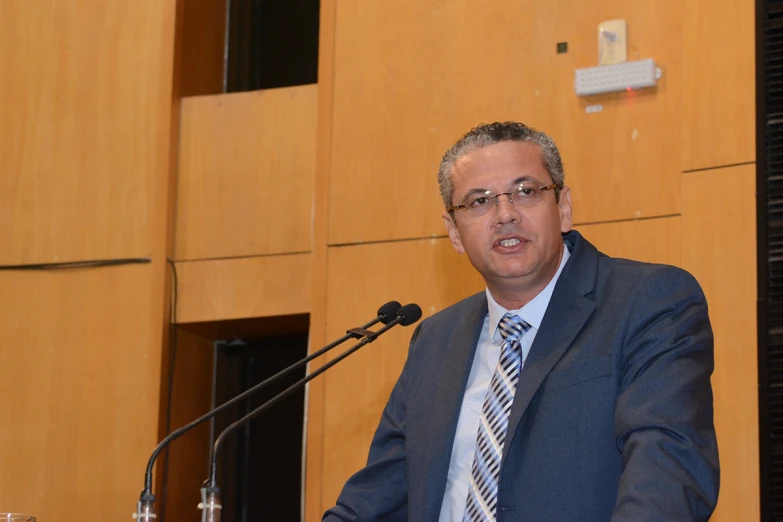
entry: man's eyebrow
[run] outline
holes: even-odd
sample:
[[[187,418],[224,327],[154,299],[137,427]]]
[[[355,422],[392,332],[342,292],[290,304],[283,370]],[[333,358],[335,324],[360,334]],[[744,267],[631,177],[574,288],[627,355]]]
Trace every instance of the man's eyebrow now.
[[[463,196],[462,201],[463,199],[463,201],[469,198],[470,196],[478,194],[490,194],[491,191],[487,189],[481,188],[474,188],[470,190]]]
[[[529,182],[528,183],[532,182],[541,183],[541,181],[534,177],[530,175],[523,175],[516,178],[511,182],[509,183],[509,187],[513,188],[523,183]],[[487,194],[492,192],[489,189],[477,187],[469,190],[465,195],[463,199],[476,194]]]
[[[512,183],[512,185],[518,185],[527,182],[536,182],[540,183],[541,181],[534,177],[529,175],[524,175],[515,179]]]

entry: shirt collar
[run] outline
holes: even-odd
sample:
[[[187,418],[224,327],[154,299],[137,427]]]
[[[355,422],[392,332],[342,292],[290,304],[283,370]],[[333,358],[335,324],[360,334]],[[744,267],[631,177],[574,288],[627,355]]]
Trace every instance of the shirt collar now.
[[[496,339],[497,330],[500,321],[506,313],[513,312],[535,329],[539,328],[549,303],[557,281],[566,263],[570,257],[570,252],[565,244],[560,264],[556,273],[544,289],[534,298],[529,302],[517,310],[508,310],[496,302],[487,287],[486,292],[488,308],[490,335],[492,342],[496,344],[500,342],[500,336]]]

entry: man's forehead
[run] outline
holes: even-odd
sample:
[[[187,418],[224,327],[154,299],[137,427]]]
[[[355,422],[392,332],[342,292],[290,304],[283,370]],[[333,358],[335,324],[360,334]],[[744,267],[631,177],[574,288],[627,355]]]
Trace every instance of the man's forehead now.
[[[455,170],[470,170],[475,168],[480,170],[490,168],[499,169],[504,165],[520,165],[529,164],[533,166],[542,166],[542,159],[540,147],[533,143],[505,141],[476,148],[460,156],[454,163]]]
[[[535,144],[524,142],[501,142],[476,149],[460,157],[454,164],[452,170],[452,180],[455,185],[463,185],[488,182],[506,184],[514,184],[525,180],[547,181],[550,177],[543,164],[539,147]]]

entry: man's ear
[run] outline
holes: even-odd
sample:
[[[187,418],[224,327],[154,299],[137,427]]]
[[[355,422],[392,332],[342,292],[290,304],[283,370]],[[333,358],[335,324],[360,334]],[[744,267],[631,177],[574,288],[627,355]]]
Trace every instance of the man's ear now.
[[[558,205],[561,224],[561,232],[566,233],[570,231],[573,224],[572,207],[572,203],[569,186],[564,186],[560,192]]]
[[[461,254],[465,253],[465,251],[461,241],[460,235],[454,220],[453,216],[448,212],[444,212],[442,215],[446,226],[449,237],[453,246],[457,253]]]

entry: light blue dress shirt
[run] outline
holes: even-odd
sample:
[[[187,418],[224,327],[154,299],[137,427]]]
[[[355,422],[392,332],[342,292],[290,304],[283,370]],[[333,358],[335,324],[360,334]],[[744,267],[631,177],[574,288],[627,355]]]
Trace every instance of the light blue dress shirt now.
[[[484,321],[468,380],[467,387],[461,407],[450,462],[446,487],[438,522],[458,522],[462,521],[467,499],[479,425],[484,400],[499,359],[502,341],[498,326],[502,317],[509,311],[497,303],[487,288],[488,314]],[[570,255],[569,250],[565,248],[558,270],[555,275],[545,288],[532,300],[514,312],[532,327],[520,339],[523,366],[548,306],[556,283]]]

